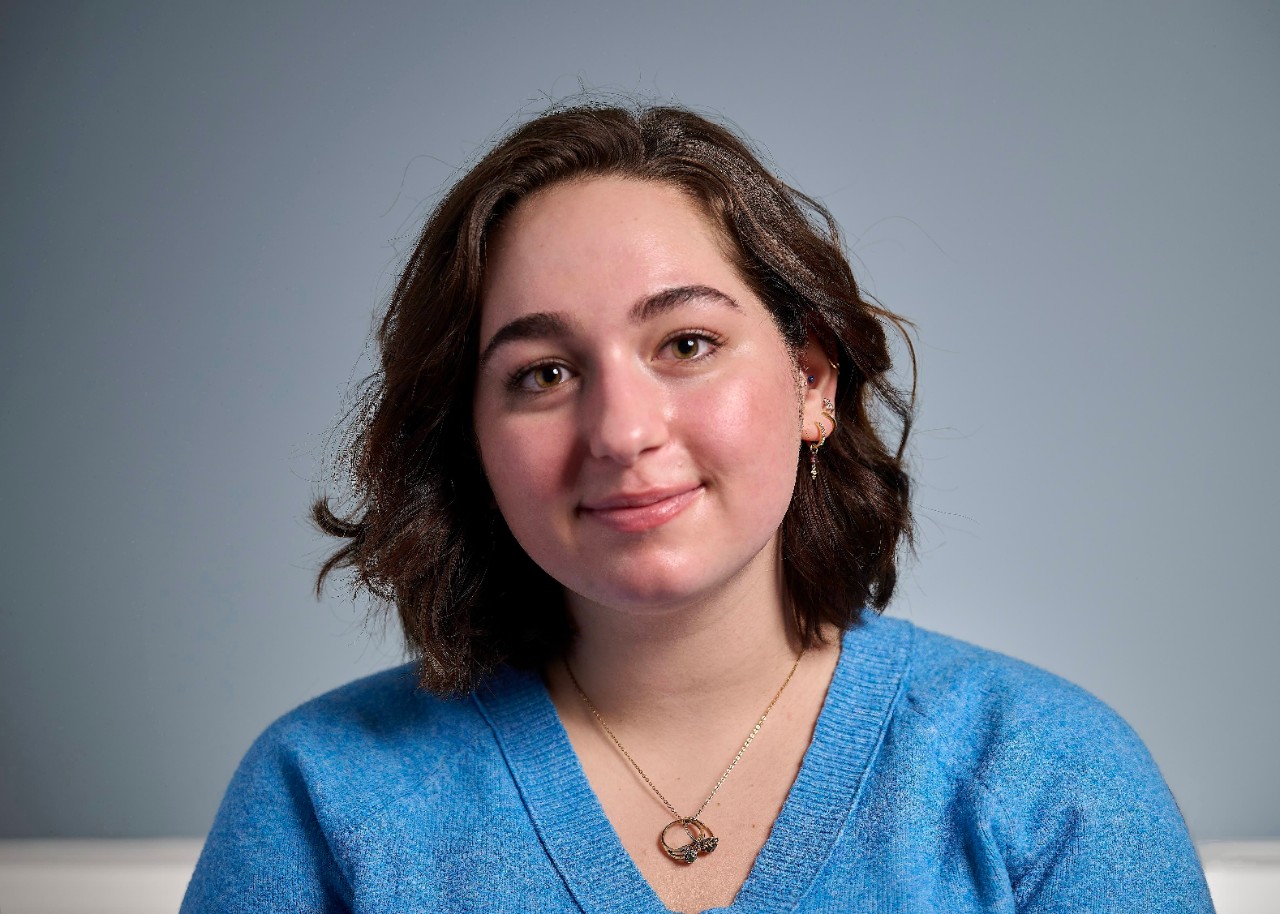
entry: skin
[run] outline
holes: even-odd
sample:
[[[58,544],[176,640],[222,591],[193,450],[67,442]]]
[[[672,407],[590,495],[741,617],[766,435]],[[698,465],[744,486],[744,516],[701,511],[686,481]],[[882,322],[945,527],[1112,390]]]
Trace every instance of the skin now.
[[[561,585],[580,633],[568,661],[600,712],[677,809],[692,814],[710,790],[799,654],[785,621],[778,531],[790,501],[804,442],[816,439],[823,397],[834,397],[836,376],[814,343],[797,353],[788,348],[771,316],[726,256],[725,239],[697,206],[672,185],[601,176],[555,185],[522,202],[491,239],[483,298],[474,414],[482,461],[500,511],[522,548]],[[809,651],[759,737],[703,816],[721,837],[721,849],[691,866],[676,865],[658,850],[655,837],[671,816],[591,718],[558,663],[545,672],[548,688],[590,781],[625,847],[664,903],[676,911],[728,904],[746,877],[799,768],[839,652],[833,645]]]

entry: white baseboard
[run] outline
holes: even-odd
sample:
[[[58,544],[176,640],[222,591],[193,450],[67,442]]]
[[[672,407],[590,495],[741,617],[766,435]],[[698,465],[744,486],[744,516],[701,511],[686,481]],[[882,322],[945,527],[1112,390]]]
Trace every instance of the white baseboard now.
[[[1202,843],[1198,848],[1209,886],[1218,914],[1280,914],[1280,841],[1222,841]]]
[[[48,839],[28,841],[0,841],[0,913],[13,914],[177,914],[203,843],[202,839],[135,840],[131,839],[69,840]]]
[[[202,839],[134,839],[0,841],[0,911],[4,914],[176,914],[202,846]],[[1207,842],[1198,847],[1218,914],[1280,914],[1280,841]]]

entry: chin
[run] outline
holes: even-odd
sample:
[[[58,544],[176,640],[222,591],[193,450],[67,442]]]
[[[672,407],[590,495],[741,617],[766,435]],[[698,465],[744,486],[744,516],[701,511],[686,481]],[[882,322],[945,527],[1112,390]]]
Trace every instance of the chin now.
[[[709,574],[706,564],[697,567],[669,568],[632,568],[622,575],[587,582],[567,583],[567,587],[592,602],[638,615],[657,614],[684,606],[706,597],[725,585],[730,575],[720,576]]]
[[[607,599],[596,601],[604,605],[637,616],[653,615],[658,616],[680,608],[701,596],[701,592],[692,592],[683,588],[674,588],[664,589],[650,588],[643,591],[631,591],[613,594]]]

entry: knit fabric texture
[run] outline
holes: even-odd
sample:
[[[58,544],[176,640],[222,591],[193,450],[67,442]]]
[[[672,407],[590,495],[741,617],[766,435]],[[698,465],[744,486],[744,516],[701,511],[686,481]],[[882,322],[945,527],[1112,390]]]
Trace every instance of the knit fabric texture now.
[[[1212,912],[1202,869],[1179,808],[1143,742],[1113,710],[1084,690],[1029,664],[887,617],[870,614],[849,631],[801,770],[746,882],[726,912],[1091,912]],[[504,667],[467,698],[444,701],[418,690],[412,663],[357,681],[308,702],[271,724],[252,745],[233,776],[186,893],[181,914],[220,912],[646,912],[667,912],[624,850],[586,778],[539,676]]]

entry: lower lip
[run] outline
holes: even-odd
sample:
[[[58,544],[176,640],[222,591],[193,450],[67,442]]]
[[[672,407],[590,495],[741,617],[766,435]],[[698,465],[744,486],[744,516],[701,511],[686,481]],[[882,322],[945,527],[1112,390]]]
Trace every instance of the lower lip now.
[[[582,509],[582,515],[620,532],[641,532],[661,526],[671,520],[683,511],[698,498],[703,490],[703,486],[699,486],[648,505],[633,507],[598,509]]]

